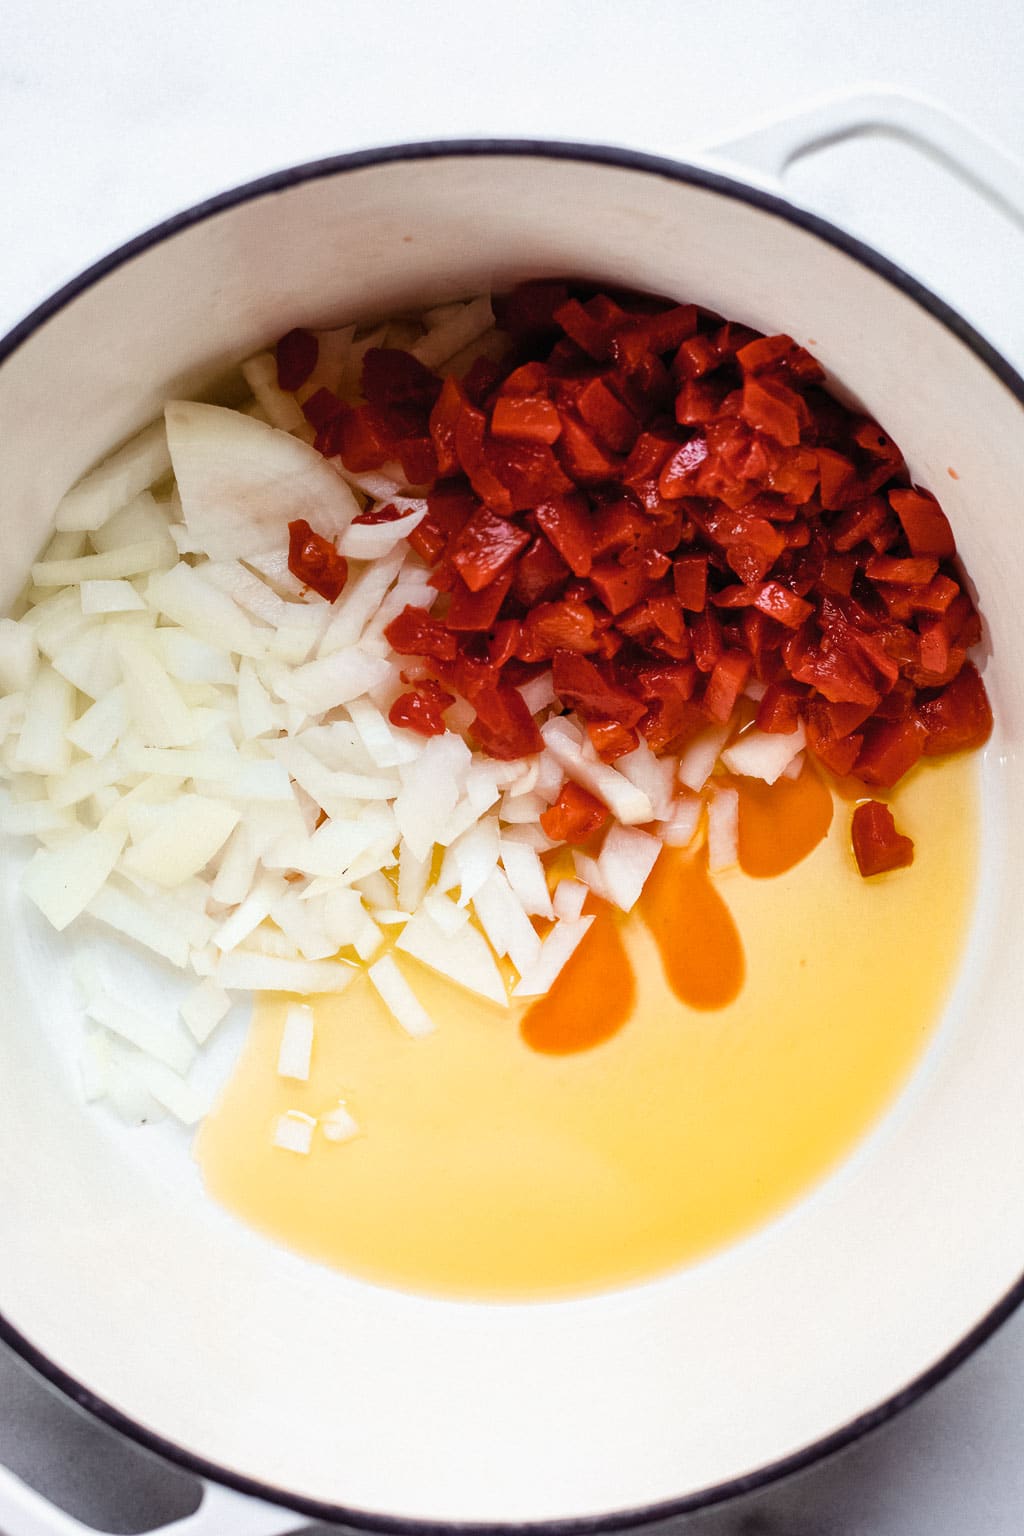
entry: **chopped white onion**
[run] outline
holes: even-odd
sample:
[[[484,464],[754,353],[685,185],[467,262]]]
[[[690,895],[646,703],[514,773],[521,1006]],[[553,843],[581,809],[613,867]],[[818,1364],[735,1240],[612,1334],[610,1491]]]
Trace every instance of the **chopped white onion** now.
[[[296,959],[284,959],[252,953],[239,949],[222,956],[214,973],[217,984],[226,990],[293,992],[302,995],[343,992],[357,974],[354,967],[334,961],[308,961]]]
[[[708,807],[708,847],[709,871],[713,874],[728,868],[738,861],[738,833],[739,797],[736,789],[716,787],[712,793]]]
[[[344,1143],[357,1137],[360,1133],[360,1126],[342,1100],[335,1107],[320,1117],[320,1129],[327,1140],[333,1143]]]
[[[712,725],[699,732],[686,743],[680,756],[678,766],[678,779],[683,786],[697,793],[701,791],[711,774],[730,733],[730,724]]]
[[[502,1006],[508,1004],[505,987],[487,942],[471,923],[467,923],[454,933],[445,933],[436,923],[430,914],[421,908],[406,926],[397,942],[397,948],[464,988]]]
[[[96,530],[132,498],[166,474],[171,465],[163,423],[158,421],[146,429],[85,476],[64,497],[56,510],[55,523],[58,530]]]
[[[597,862],[603,894],[627,913],[635,906],[661,852],[662,844],[658,838],[638,829],[613,823],[607,830]]]
[[[231,1003],[227,993],[209,978],[203,978],[186,996],[180,1004],[180,1016],[192,1036],[199,1045],[204,1045],[230,1010]]]
[[[395,1019],[407,1034],[415,1038],[423,1037],[433,1032],[436,1026],[420,1002],[392,956],[385,955],[369,967],[368,974],[374,987]]]
[[[279,1076],[296,1080],[307,1081],[309,1077],[314,1037],[314,1016],[312,1008],[304,1004],[290,1004],[287,1009],[278,1053],[277,1072]]]
[[[771,785],[781,776],[792,761],[804,749],[805,737],[803,722],[798,722],[795,729],[788,733],[767,733],[754,728],[746,731],[730,746],[721,753],[722,764],[734,775],[758,777]]]
[[[317,1118],[297,1110],[288,1110],[277,1119],[273,1136],[273,1146],[304,1156],[309,1154],[312,1146],[313,1135],[317,1125]]]
[[[542,995],[548,992],[559,974],[585,936],[594,921],[593,916],[587,916],[571,921],[558,919],[542,943],[538,958],[534,965],[522,975],[518,983],[513,989],[513,997],[517,999]]]
[[[555,889],[552,903],[555,917],[573,922],[581,917],[586,900],[590,893],[587,886],[580,881],[569,878],[563,878],[558,883]]]

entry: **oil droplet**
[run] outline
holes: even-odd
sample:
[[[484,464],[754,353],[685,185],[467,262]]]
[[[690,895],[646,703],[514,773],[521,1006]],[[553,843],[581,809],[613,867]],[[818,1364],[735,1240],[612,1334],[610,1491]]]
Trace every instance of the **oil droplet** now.
[[[620,925],[608,903],[589,900],[586,909],[596,914],[594,923],[548,993],[531,1006],[519,1025],[523,1041],[535,1051],[558,1056],[586,1050],[612,1037],[627,1023],[634,1009],[636,989],[632,966],[620,933]]]
[[[731,913],[709,876],[706,846],[695,854],[665,848],[645,886],[640,905],[641,914],[657,945],[668,984],[677,997],[688,1006],[705,1011],[724,1008],[736,998],[743,985],[745,966],[742,944]]]
[[[728,782],[739,791],[739,822],[738,845],[740,866],[746,874],[760,878],[774,877],[792,868],[806,858],[828,833],[833,814],[833,798],[829,789],[810,765],[806,763],[797,779],[780,778],[772,785],[751,777],[731,778]]]

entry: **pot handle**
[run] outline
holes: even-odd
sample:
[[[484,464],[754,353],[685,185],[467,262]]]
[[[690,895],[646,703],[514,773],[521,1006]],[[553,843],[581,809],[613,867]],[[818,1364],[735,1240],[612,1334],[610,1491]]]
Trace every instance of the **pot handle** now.
[[[1020,227],[1024,229],[1024,165],[995,142],[923,96],[896,90],[881,89],[869,92],[856,91],[823,100],[799,112],[767,121],[736,138],[714,146],[714,156],[739,163],[778,184],[789,166],[806,153],[872,130],[884,130],[921,148]]]
[[[191,1515],[160,1528],[152,1536],[280,1536],[309,1526],[308,1517],[204,1480],[202,1503]],[[0,1528],[5,1536],[97,1536],[94,1528],[59,1509],[0,1464]]]

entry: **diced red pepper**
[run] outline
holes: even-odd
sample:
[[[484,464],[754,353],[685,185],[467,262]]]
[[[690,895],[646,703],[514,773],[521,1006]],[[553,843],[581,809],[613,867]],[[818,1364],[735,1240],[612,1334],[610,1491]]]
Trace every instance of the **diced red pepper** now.
[[[401,655],[429,656],[438,660],[454,660],[457,653],[457,642],[455,636],[443,621],[432,617],[426,609],[408,605],[385,627],[384,634],[391,648]]]
[[[938,559],[951,558],[955,553],[955,539],[947,517],[933,497],[916,489],[897,489],[889,492],[888,501],[901,523],[914,556],[932,556]]]
[[[604,445],[615,453],[629,453],[637,438],[640,429],[636,417],[608,387],[600,377],[589,381],[576,396],[576,408],[585,423],[593,430]]]
[[[647,582],[647,577],[641,565],[622,565],[616,562],[603,562],[592,567],[590,578],[591,584],[610,613],[616,615],[631,607],[639,598]]]
[[[541,601],[555,597],[562,591],[571,574],[569,567],[546,537],[538,533],[516,563],[512,589],[514,597],[527,608]]]
[[[931,581],[937,572],[937,560],[933,558],[898,558],[876,555],[868,560],[865,567],[865,574],[870,580],[879,581],[900,585],[925,585]]]
[[[919,706],[917,713],[927,732],[924,750],[927,755],[938,755],[979,748],[989,739],[993,725],[992,711],[982,679],[973,663],[965,662],[956,677],[936,695],[925,699]]]
[[[331,542],[313,530],[306,520],[300,519],[289,523],[289,547],[288,568],[295,577],[331,604],[339,597],[347,581],[348,567],[346,559],[339,554]]]
[[[751,658],[745,651],[727,650],[719,658],[709,676],[703,698],[703,706],[710,719],[723,724],[729,719],[750,674]]]
[[[759,704],[756,719],[757,728],[771,734],[791,734],[799,723],[806,692],[800,685],[788,682],[778,682],[768,686]]]
[[[284,335],[276,345],[277,382],[280,389],[293,392],[299,389],[312,374],[318,360],[319,344],[316,336],[305,328],[295,328]]]
[[[561,422],[555,406],[546,396],[530,395],[501,396],[496,402],[491,413],[491,431],[496,438],[523,439],[549,445],[556,441],[561,431]]]
[[[362,392],[366,400],[373,405],[384,407],[397,403],[418,405],[426,411],[430,410],[442,391],[442,384],[436,375],[408,351],[391,348],[371,348],[364,354],[362,372]]]
[[[363,526],[375,526],[389,523],[398,520],[408,513],[390,503],[383,505],[369,509],[353,519],[353,524]]]
[[[587,721],[587,730],[592,744],[599,757],[606,763],[610,763],[636,749],[639,743],[639,735],[635,729],[624,726],[618,720],[594,720]]]
[[[579,492],[553,497],[538,504],[535,510],[536,523],[576,577],[586,577],[590,573],[593,557],[593,523],[585,498]]]
[[[319,432],[343,409],[343,402],[328,388],[320,388],[302,403],[302,411],[308,422]]]
[[[918,761],[924,750],[928,729],[915,715],[901,721],[872,721],[865,729],[863,746],[855,764],[855,773],[863,782],[883,788],[891,788]]]
[[[559,649],[589,654],[599,649],[594,614],[583,602],[563,600],[539,605],[526,614],[521,624],[521,638],[516,652],[520,659],[529,662],[536,662],[548,659]]]
[[[567,707],[578,709],[585,719],[612,719],[627,727],[636,726],[646,711],[643,703],[626,688],[598,669],[596,665],[580,654],[560,649],[553,654],[553,684],[557,695]]]
[[[620,466],[621,460],[602,446],[591,428],[585,425],[568,408],[559,411],[563,431],[557,445],[559,461],[573,481],[580,485],[594,484],[614,478]],[[571,485],[552,489],[573,489]]]
[[[474,592],[457,574],[450,589],[450,602],[444,622],[449,630],[459,632],[482,632],[490,630],[496,623],[503,603],[512,585],[514,571],[512,565],[507,565],[504,570],[494,577],[487,586]]]
[[[427,737],[441,734],[447,729],[443,716],[444,710],[455,702],[455,698],[432,679],[426,679],[416,689],[399,696],[392,705],[388,717],[391,723],[397,726],[407,728]]]
[[[529,533],[508,519],[497,516],[486,507],[482,507],[469,518],[448,548],[448,555],[471,592],[478,592],[490,585],[510,564],[530,541]]]
[[[769,435],[785,446],[796,446],[800,440],[800,397],[787,387],[767,379],[748,375],[744,381],[741,410],[742,419],[750,426]]]
[[[460,487],[459,482],[440,482],[427,496],[428,509],[426,518],[407,536],[409,545],[429,564],[434,564],[445,551],[450,541],[481,505],[473,493]]]
[[[874,799],[859,803],[853,813],[851,830],[853,850],[860,873],[865,878],[912,865],[915,846],[910,838],[897,832],[892,812],[888,806]]]
[[[675,560],[673,564],[673,582],[676,595],[684,608],[692,612],[699,612],[704,608],[707,600],[707,587],[708,561],[705,555],[687,555]]]
[[[573,781],[567,779],[554,803],[540,815],[541,827],[547,836],[557,842],[581,842],[601,829],[608,818],[608,811],[604,804],[584,788]]]
[[[519,690],[505,683],[494,687],[475,690],[471,701],[477,713],[470,729],[482,750],[501,760],[514,760],[543,749],[543,739]]]
[[[461,468],[457,446],[457,428],[462,409],[469,402],[457,379],[450,375],[446,379],[429,417],[429,429],[438,464],[438,475],[442,477],[453,475]]]
[[[796,629],[813,613],[813,604],[799,597],[788,588],[777,582],[771,581],[762,583],[754,600],[754,605],[767,616],[772,618],[787,628]]]
[[[848,505],[855,492],[856,480],[856,469],[852,461],[834,450],[822,447],[817,449],[821,505],[827,510],[839,510]]]

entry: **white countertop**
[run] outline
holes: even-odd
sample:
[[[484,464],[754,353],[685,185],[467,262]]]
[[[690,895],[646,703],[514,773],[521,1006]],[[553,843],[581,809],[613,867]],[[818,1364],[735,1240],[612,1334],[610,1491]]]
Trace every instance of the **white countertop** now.
[[[620,144],[682,158],[741,135],[758,122],[845,91],[895,88],[931,99],[1024,162],[1024,9],[1019,0],[978,0],[969,8],[945,0],[847,0],[833,7],[800,0],[516,0],[514,4],[381,0],[172,0],[156,8],[132,0],[5,0],[0,25],[0,197],[0,335],[68,278],[139,231],[206,196],[289,164],[385,142],[470,136],[555,138]],[[1018,1536],[1024,1525],[1024,1316],[1020,1314],[946,1383],[888,1427],[834,1460],[780,1487],[680,1524],[699,1536]],[[903,139],[876,132],[814,154],[791,169],[787,191],[886,251],[957,307],[1024,369],[1024,305],[1021,301],[1022,230]],[[0,1459],[104,1528],[137,1529],[174,1511],[174,1497],[101,1431],[53,1403],[20,1364],[0,1354]]]

